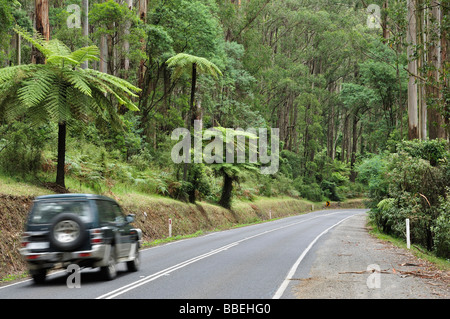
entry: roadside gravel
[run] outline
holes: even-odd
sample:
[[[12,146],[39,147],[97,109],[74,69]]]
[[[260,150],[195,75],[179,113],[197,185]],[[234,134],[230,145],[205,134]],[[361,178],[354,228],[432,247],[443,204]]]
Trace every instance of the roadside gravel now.
[[[366,214],[361,214],[347,220],[329,232],[324,239],[326,241],[315,251],[313,263],[308,278],[299,278],[292,292],[297,299],[313,299],[317,298],[330,299],[450,299],[450,272],[443,272],[437,269],[430,263],[416,257],[408,250],[396,247],[390,243],[382,241],[370,235],[366,226]]]

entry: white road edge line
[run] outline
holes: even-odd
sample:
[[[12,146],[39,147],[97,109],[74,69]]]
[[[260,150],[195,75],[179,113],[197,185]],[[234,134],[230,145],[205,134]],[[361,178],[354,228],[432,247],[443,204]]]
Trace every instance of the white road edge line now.
[[[350,218],[354,216],[354,214],[343,219],[325,230],[316,237],[301,254],[288,273],[285,279],[278,289],[274,295],[272,299],[280,299],[290,282],[294,275],[297,270],[298,267],[303,259],[312,247],[318,240],[318,239],[330,230],[341,223]]]
[[[226,250],[239,244],[240,243],[259,236],[282,229],[296,225],[314,219],[336,214],[343,213],[341,212],[335,212],[333,213],[320,215],[309,218],[293,223],[262,232],[252,236],[248,237],[242,239],[216,249],[202,255],[197,256],[170,267],[169,267],[158,272],[147,276],[141,279],[126,285],[102,295],[95,299],[111,299],[136,288],[140,286],[150,282],[188,265]],[[335,225],[331,226],[334,227]]]

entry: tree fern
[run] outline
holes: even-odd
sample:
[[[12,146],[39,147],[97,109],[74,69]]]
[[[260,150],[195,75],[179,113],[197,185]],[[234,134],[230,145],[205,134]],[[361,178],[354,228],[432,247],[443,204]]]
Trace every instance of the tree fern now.
[[[91,46],[79,49],[73,52],[63,43],[56,39],[47,41],[37,33],[33,35],[16,26],[15,31],[41,51],[46,59],[46,64],[40,65],[22,65],[0,69],[0,120],[10,121],[25,116],[29,117],[35,122],[52,121],[59,124],[60,130],[71,119],[78,119],[99,118],[112,123],[114,127],[121,128],[120,121],[115,105],[111,103],[111,97],[131,110],[138,110],[131,99],[141,90],[120,78],[93,70],[80,68],[80,64],[85,61],[98,60],[98,48]],[[59,159],[57,171],[64,173],[63,164],[60,168]],[[58,158],[65,155],[58,154]],[[64,186],[64,180],[60,183]],[[57,181],[61,180],[57,176]]]
[[[199,73],[215,76],[213,77],[218,78],[219,75],[222,76],[222,72],[220,70],[216,65],[205,58],[192,55],[184,53],[180,53],[167,60],[167,65],[174,70],[173,77],[176,79],[180,77],[183,73],[190,72],[194,63]]]

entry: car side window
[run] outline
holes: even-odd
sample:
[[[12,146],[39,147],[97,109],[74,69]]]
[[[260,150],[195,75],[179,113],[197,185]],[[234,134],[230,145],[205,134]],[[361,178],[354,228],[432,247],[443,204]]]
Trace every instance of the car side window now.
[[[96,200],[97,207],[98,211],[100,225],[106,225],[110,223],[114,223],[116,218],[116,215],[114,210],[112,206],[109,201],[101,200]]]
[[[120,208],[117,204],[113,203],[111,203],[112,211],[114,212],[115,218],[115,222],[121,224],[125,223],[125,218]]]

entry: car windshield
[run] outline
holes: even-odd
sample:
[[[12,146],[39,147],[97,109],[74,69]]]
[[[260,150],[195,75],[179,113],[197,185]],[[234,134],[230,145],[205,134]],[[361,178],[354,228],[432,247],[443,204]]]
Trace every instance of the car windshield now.
[[[92,218],[90,213],[89,206],[87,201],[80,201],[69,200],[65,201],[47,201],[37,202],[34,204],[33,213],[31,217],[31,223],[36,224],[45,224],[49,223],[57,215],[63,213],[71,213],[76,215],[81,218],[85,222],[90,222]]]

